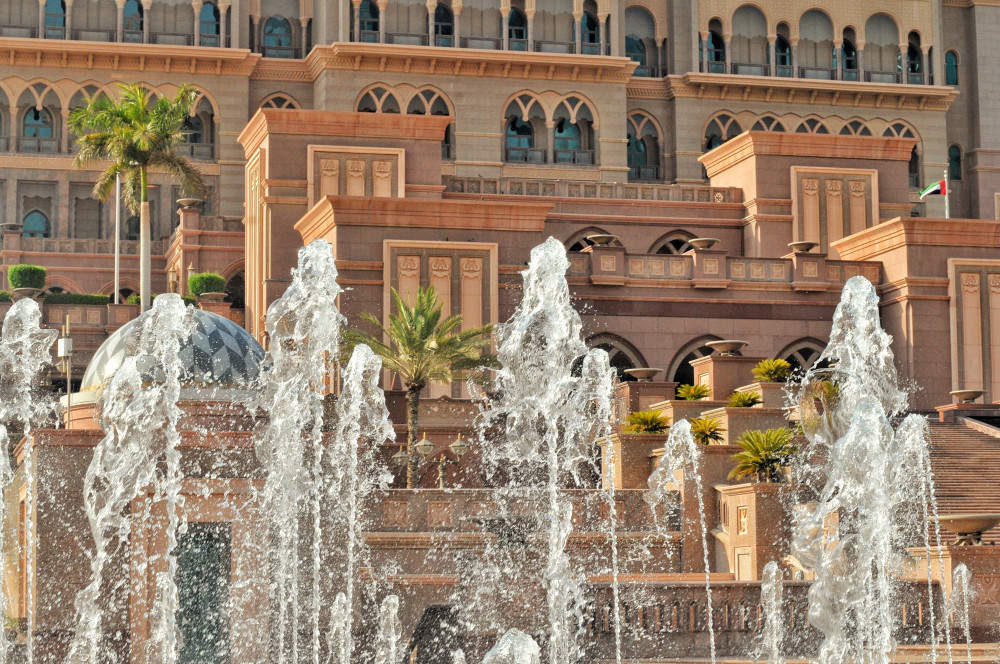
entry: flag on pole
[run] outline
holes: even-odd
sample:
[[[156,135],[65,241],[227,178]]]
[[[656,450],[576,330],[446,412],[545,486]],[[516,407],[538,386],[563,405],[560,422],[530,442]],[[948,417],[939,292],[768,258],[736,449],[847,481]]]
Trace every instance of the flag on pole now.
[[[927,195],[947,195],[947,180],[941,180],[931,184],[919,192],[919,197],[922,201]]]

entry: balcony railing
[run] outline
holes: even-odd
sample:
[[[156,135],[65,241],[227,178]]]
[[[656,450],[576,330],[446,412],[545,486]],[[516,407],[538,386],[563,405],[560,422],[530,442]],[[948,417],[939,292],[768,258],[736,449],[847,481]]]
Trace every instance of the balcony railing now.
[[[804,66],[799,68],[799,78],[818,80],[837,80],[837,68],[813,67]]]
[[[33,38],[37,36],[37,28],[29,26],[17,26],[9,25],[7,26],[0,26],[0,37],[25,38]]]
[[[210,143],[181,143],[176,148],[179,153],[190,158],[200,160],[212,160],[214,157],[214,145]]]
[[[534,43],[534,49],[536,52],[555,53],[564,53],[566,54],[575,52],[575,44],[572,42],[550,41],[544,40],[536,40]]]
[[[726,63],[723,61],[710,61],[706,62],[702,62],[702,70],[708,73],[725,74],[726,72]]]
[[[82,41],[109,42],[113,42],[117,39],[115,31],[109,30],[87,29],[72,29],[72,39]]]
[[[924,82],[924,77],[923,73],[915,72],[908,72],[906,79],[907,83],[912,84],[922,85]]]
[[[554,149],[554,159],[555,163],[565,164],[588,165],[595,165],[596,161],[596,152],[592,150],[568,149]]]
[[[156,32],[151,35],[152,39],[152,43],[159,44],[171,45],[188,46],[193,45],[193,34],[178,33]]]
[[[1,136],[0,137],[0,152],[6,152],[8,148],[8,141],[7,137]]]
[[[201,34],[199,37],[199,45],[205,47],[218,47],[220,43],[220,36],[216,34]]]
[[[794,71],[792,65],[782,65],[778,64],[780,65],[776,65],[776,75],[779,77],[792,78]]]
[[[379,43],[379,31],[363,30],[359,30],[360,43]]]
[[[731,72],[736,75],[769,76],[770,74],[770,68],[768,64],[746,63],[731,63]]]
[[[487,50],[502,50],[503,46],[503,40],[499,38],[479,37],[461,37],[460,44],[462,48],[480,49]]]
[[[842,80],[847,81],[851,81],[856,82],[860,80],[859,75],[859,70],[855,69],[844,69],[842,73]]]
[[[622,183],[529,178],[521,177],[487,178],[458,176],[445,176],[446,192],[477,195],[489,194],[535,196],[554,196],[566,198],[665,201],[682,201],[702,203],[741,203],[743,190],[724,187],[712,187],[705,185],[681,185],[656,182],[636,182]]]
[[[59,138],[54,138],[18,137],[18,152],[27,153],[59,153]]]
[[[581,53],[588,55],[602,55],[602,50],[600,43],[588,43],[581,43]],[[608,55],[610,51],[610,45],[604,44],[603,55]]]
[[[514,162],[535,163],[540,164],[546,162],[546,150],[543,148],[520,148],[506,147],[505,161],[510,162]]]
[[[883,83],[901,83],[902,74],[898,72],[886,71],[864,71],[864,78],[866,82]]]
[[[664,67],[639,64],[633,72],[633,76],[640,77],[644,77],[661,78],[665,76],[666,72]]]
[[[629,181],[660,181],[659,166],[655,165],[635,165],[629,167]]]
[[[527,39],[510,38],[508,41],[509,50],[514,51],[528,51],[528,44]]]
[[[66,28],[61,26],[46,26],[44,33],[46,39],[66,39]]]
[[[428,45],[428,34],[398,33],[387,33],[386,37],[387,43],[394,44],[424,46]]]
[[[446,35],[436,34],[434,38],[434,42],[435,46],[442,47],[453,47],[455,44],[455,37],[452,35]]]

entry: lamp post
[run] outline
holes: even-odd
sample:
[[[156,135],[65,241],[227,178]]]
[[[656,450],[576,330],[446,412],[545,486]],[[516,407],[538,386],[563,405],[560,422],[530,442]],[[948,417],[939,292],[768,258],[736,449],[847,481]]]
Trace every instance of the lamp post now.
[[[190,284],[190,281],[196,272],[192,261],[187,268],[187,283]]]
[[[62,329],[62,337],[58,339],[57,346],[57,354],[61,361],[63,372],[66,376],[67,412],[71,405],[72,383],[72,370],[73,340],[70,336],[70,324],[69,317],[66,316],[64,325]]]
[[[426,434],[414,445],[414,449],[418,456],[417,466],[427,463],[437,464],[438,470],[438,489],[445,489],[445,470],[448,465],[459,465],[462,457],[468,450],[468,445],[463,441],[460,432],[448,448],[455,458],[450,458],[444,450],[438,459],[428,459],[435,448],[434,443],[427,438]],[[402,468],[406,467],[410,459],[405,450],[402,449],[392,456],[393,463],[398,467]]]
[[[176,267],[171,266],[168,271],[168,288],[170,293],[178,293],[178,276]]]

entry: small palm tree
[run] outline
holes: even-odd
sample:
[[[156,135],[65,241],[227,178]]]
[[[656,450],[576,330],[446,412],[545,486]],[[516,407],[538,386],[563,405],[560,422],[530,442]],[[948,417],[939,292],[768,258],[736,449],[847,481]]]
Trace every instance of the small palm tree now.
[[[792,365],[786,360],[777,358],[775,359],[764,359],[759,362],[752,371],[754,376],[758,381],[767,382],[785,382],[792,373]]]
[[[698,417],[690,420],[690,429],[695,441],[702,445],[708,445],[714,442],[721,442],[724,438],[723,433],[727,430],[723,427],[720,419],[712,417]]]
[[[780,482],[782,478],[782,469],[788,466],[792,457],[799,451],[793,444],[794,432],[787,428],[753,430],[745,432],[735,443],[744,450],[731,458],[738,463],[729,474],[729,479],[743,479],[749,477],[765,482]]]
[[[121,98],[114,100],[102,93],[87,98],[86,105],[70,112],[68,127],[79,137],[76,144],[80,147],[73,165],[80,168],[94,161],[112,162],[98,179],[93,191],[96,198],[107,201],[117,178],[121,178],[123,199],[129,210],[140,215],[140,296],[142,312],[149,308],[150,300],[150,218],[148,188],[148,174],[149,170],[164,171],[174,177],[186,195],[203,195],[206,188],[201,172],[175,149],[185,138],[185,121],[197,97],[197,92],[188,86],[182,86],[172,99],[162,97],[150,103],[147,88],[133,84],[119,84]]]
[[[422,390],[431,382],[446,383],[461,377],[467,370],[492,364],[492,356],[482,353],[490,344],[491,324],[460,331],[462,317],[457,315],[442,319],[442,308],[434,288],[419,288],[413,307],[407,305],[396,290],[391,290],[398,313],[389,316],[389,327],[383,327],[378,319],[370,314],[362,314],[363,319],[380,330],[385,340],[355,329],[346,329],[342,337],[344,354],[349,355],[357,344],[367,344],[382,359],[384,368],[398,374],[406,389],[407,411],[407,488],[413,488],[417,483],[417,460],[414,448],[417,441],[419,397]]]
[[[676,391],[677,397],[682,400],[700,400],[705,399],[709,396],[711,391],[709,386],[701,384],[685,384],[679,386]]]
[[[669,430],[671,423],[670,418],[665,416],[661,415],[660,411],[652,410],[631,412],[628,416],[624,431],[631,434],[654,433],[662,433]]]

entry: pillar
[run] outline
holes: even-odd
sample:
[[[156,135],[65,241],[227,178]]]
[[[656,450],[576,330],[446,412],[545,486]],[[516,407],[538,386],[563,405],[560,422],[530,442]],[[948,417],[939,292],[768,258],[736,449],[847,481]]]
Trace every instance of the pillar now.
[[[509,50],[509,9],[505,14],[502,9],[502,26],[501,30],[502,46],[502,50]]]
[[[261,18],[260,15],[255,14],[251,14],[251,20],[253,27],[252,43],[249,45],[251,51],[260,53],[260,22]]]
[[[226,42],[228,26],[227,15],[230,5],[225,5],[219,4],[220,18],[220,32],[219,47],[226,47]]]
[[[581,10],[577,12],[574,12],[574,33],[575,53],[580,54],[582,51],[582,19],[583,15]]]
[[[600,48],[600,54],[604,55],[608,52],[607,49],[607,20],[610,14],[606,13],[599,13],[598,16],[599,40]]]
[[[723,35],[724,45],[724,49],[725,73],[732,73],[731,41],[732,37],[732,33],[727,33]]]
[[[45,0],[38,0],[38,38],[42,39],[46,38],[45,31]]]
[[[768,36],[768,59],[769,75],[773,77],[777,76],[776,44],[776,36]]]
[[[463,6],[461,2],[453,2],[452,10],[453,12],[453,47],[461,47],[461,42],[460,17]]]
[[[435,15],[436,3],[430,0],[426,3],[427,14],[428,45],[435,46]]]
[[[797,47],[799,39],[796,37],[791,39],[790,38],[791,54],[792,77],[798,78],[799,74],[798,69]]]
[[[534,21],[535,9],[531,8],[526,10],[527,26],[527,51],[532,52],[534,51]]]
[[[117,14],[117,28],[116,35],[117,33],[116,41],[121,42],[123,41],[123,31],[124,9],[125,0],[116,0]]]
[[[902,63],[902,71],[900,74],[901,80],[898,82],[905,83],[909,83],[909,67],[906,44],[901,43],[897,47],[897,63]]]
[[[143,43],[150,43],[150,32],[151,16],[152,0],[145,0],[142,2],[143,10],[143,15],[142,26],[143,35],[142,39]]]
[[[305,57],[307,54],[307,47],[311,40],[309,38],[309,26],[311,18],[312,17],[304,16],[299,18],[301,29],[301,52],[300,57]]]
[[[378,0],[377,5],[379,9],[379,43],[385,43],[387,40],[386,33],[388,0]],[[357,7],[358,16],[359,16],[360,6],[360,1]]]
[[[844,63],[843,62],[844,59],[842,49],[842,41],[835,41],[833,43],[836,62],[836,80],[843,80]]]
[[[701,32],[699,35],[701,44],[700,47],[700,70],[704,73],[708,73],[709,69],[708,62],[708,46],[709,32]]]
[[[931,85],[931,73],[929,69],[930,60],[929,55],[930,46],[921,45],[921,63],[924,79],[923,83],[926,85]]]
[[[658,65],[657,76],[660,77],[666,76],[669,73],[667,38],[657,38],[658,48]]]
[[[193,23],[193,42],[194,46],[200,46],[200,14],[203,4],[201,0],[192,0],[192,6],[194,14]],[[220,13],[221,15],[221,8]]]
[[[555,122],[546,122],[546,163],[555,163],[554,148],[554,134]]]
[[[71,151],[70,147],[68,122],[69,122],[70,109],[61,109],[61,133],[60,137],[61,145],[61,152],[66,153],[70,153]]]
[[[864,52],[865,42],[860,40],[855,43],[857,54],[858,79],[861,83],[865,80],[864,69]]]
[[[72,22],[73,0],[66,0],[65,32],[65,39],[71,39],[72,33]]]

